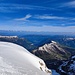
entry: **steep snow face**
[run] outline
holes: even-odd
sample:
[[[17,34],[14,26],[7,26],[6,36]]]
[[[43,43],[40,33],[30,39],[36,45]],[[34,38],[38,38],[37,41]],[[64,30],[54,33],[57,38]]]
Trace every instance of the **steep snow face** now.
[[[48,69],[45,64],[43,60],[35,56],[28,51],[24,48],[18,45],[12,43],[4,42],[0,42],[0,75],[51,75],[51,70]]]

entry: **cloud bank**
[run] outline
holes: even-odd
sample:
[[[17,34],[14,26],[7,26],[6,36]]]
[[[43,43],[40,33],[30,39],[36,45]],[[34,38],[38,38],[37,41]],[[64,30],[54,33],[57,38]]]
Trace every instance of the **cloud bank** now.
[[[14,25],[16,26],[6,26],[4,27],[0,26],[0,30],[7,30],[20,31],[29,31],[42,32],[75,32],[75,26],[65,26],[67,27],[61,26],[63,27],[59,26],[45,26],[47,25],[39,26],[18,26]]]

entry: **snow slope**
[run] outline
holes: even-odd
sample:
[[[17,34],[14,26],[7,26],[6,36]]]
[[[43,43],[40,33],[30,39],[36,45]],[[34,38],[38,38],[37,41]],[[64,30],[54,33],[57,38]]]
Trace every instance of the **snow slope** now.
[[[24,48],[18,45],[12,43],[4,42],[0,42],[0,75],[51,75],[51,70],[48,69],[45,64],[43,60],[35,56],[29,52]]]

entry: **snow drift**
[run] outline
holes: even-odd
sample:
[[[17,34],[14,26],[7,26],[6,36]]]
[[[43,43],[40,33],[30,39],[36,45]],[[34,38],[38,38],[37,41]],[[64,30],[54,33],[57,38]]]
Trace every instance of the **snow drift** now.
[[[51,70],[48,69],[45,64],[43,60],[39,58],[32,54],[24,48],[18,45],[12,43],[4,42],[0,42],[0,75],[51,75]]]

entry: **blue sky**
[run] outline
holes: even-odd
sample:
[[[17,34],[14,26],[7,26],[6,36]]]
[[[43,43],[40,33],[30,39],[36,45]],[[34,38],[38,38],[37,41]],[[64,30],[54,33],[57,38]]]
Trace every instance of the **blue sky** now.
[[[24,31],[36,31],[41,32],[39,31],[54,32],[75,32],[75,0],[0,0],[0,30],[14,30],[19,31],[17,30]]]

